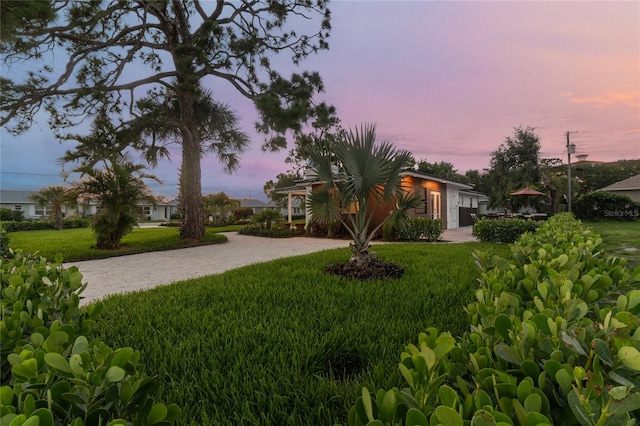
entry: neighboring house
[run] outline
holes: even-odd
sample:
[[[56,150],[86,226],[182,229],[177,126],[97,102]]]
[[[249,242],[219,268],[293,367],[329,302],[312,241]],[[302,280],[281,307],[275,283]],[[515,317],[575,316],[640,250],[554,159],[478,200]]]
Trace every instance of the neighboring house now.
[[[49,206],[41,206],[30,198],[39,191],[26,191],[0,190],[0,208],[7,208],[11,210],[23,211],[24,218],[32,220],[45,218],[52,212]],[[172,215],[178,213],[178,202],[174,200],[170,201],[162,200],[157,200],[155,206],[146,201],[141,201],[139,204],[143,211],[144,216],[146,220],[169,220]],[[76,210],[63,205],[63,213],[65,216],[76,215],[91,216],[96,214],[97,208],[97,201],[91,201],[87,203],[80,202]]]
[[[422,217],[442,220],[444,229],[450,229],[462,226],[469,226],[473,224],[471,213],[478,214],[480,204],[483,200],[486,204],[486,195],[473,191],[471,185],[447,180],[432,176],[413,170],[407,169],[401,173],[403,180],[403,186],[408,190],[419,193],[425,202],[420,208],[411,210],[410,215],[416,217]],[[296,196],[306,197],[315,189],[320,188],[322,183],[313,173],[305,173],[305,178],[296,182],[295,186],[278,189],[278,193],[287,194],[289,201],[289,209],[292,209],[292,203]],[[306,211],[306,224],[310,224],[311,218],[310,212]],[[287,215],[290,223],[292,214]]]
[[[612,184],[599,190],[600,191],[610,192],[615,193],[621,195],[625,195],[632,199],[635,202],[640,202],[640,174],[639,174]]]
[[[280,210],[274,202],[270,202],[266,203],[260,200],[256,199],[246,198],[240,199],[240,208],[249,208],[253,210],[253,214],[258,214],[268,209],[276,210]]]
[[[9,190],[0,190],[0,208],[5,208],[14,211],[22,211],[24,219],[32,220],[41,219],[49,215],[52,212],[50,206],[42,206],[31,199],[31,196],[37,193],[39,191]],[[74,214],[76,209],[71,209],[67,206],[63,206],[62,209],[64,215]]]

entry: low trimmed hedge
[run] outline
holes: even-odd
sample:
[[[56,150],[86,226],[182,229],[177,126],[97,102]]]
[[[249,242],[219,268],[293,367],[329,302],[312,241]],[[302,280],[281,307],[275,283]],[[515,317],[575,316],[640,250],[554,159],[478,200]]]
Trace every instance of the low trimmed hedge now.
[[[7,232],[29,231],[54,229],[54,221],[36,220],[35,221],[29,220],[25,220],[23,221],[7,221],[2,223],[2,225]],[[84,228],[91,227],[92,219],[88,218],[76,218],[74,219],[67,219],[63,220],[63,229]]]
[[[471,327],[460,339],[431,327],[419,335],[417,345],[409,344],[400,357],[399,370],[408,385],[403,389],[380,390],[372,396],[365,387],[349,413],[349,425],[533,425],[634,425],[640,416],[640,266],[632,272],[624,268],[624,260],[617,258],[600,259],[602,239],[567,213],[553,216],[535,234],[525,233],[512,247],[512,256],[504,258],[488,253],[476,253],[476,264],[481,272],[480,286],[475,292],[475,301],[466,307]]]
[[[404,224],[400,226],[389,226],[384,228],[383,235],[383,239],[387,241],[425,241],[430,242],[437,241],[443,233],[443,225],[441,219],[433,219],[417,217],[412,217]]]
[[[171,424],[181,416],[181,410],[174,404],[166,406],[153,400],[152,395],[157,391],[159,384],[144,373],[139,353],[128,347],[113,349],[95,337],[95,320],[104,308],[101,302],[92,303],[85,308],[79,308],[80,295],[86,286],[77,267],[63,268],[61,255],[52,263],[43,258],[18,252],[9,260],[0,259],[1,294],[0,301],[0,383],[0,425],[38,425],[42,426],[63,425],[150,425]]]
[[[481,241],[486,242],[509,243],[513,243],[522,235],[526,232],[533,232],[541,226],[540,222],[527,219],[513,218],[515,219],[492,219],[482,218],[472,227],[472,235],[476,237]]]
[[[286,238],[306,235],[306,231],[303,229],[291,229],[285,226],[283,227],[273,227],[269,229],[263,226],[255,225],[248,225],[239,229],[237,232],[242,235],[258,236],[262,237],[277,238]]]

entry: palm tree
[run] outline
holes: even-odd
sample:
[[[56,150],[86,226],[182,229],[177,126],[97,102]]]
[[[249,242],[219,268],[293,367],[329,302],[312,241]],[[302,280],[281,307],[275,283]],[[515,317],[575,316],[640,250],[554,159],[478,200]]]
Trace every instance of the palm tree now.
[[[143,180],[150,179],[160,182],[157,177],[143,172],[145,166],[132,163],[125,155],[117,155],[108,160],[103,161],[104,168],[102,170],[91,167],[82,167],[76,170],[82,173],[86,178],[76,184],[76,191],[82,199],[93,199],[98,201],[98,209],[93,225],[93,229],[97,236],[97,249],[118,249],[121,238],[132,230],[141,216],[141,210],[138,204],[139,200],[146,200],[155,205],[155,199]]]
[[[51,214],[54,224],[54,229],[59,230],[63,230],[63,214],[62,209],[64,205],[75,206],[77,203],[77,194],[69,188],[66,188],[62,186],[52,186],[41,189],[36,193],[31,195],[31,199],[36,202],[40,206],[49,206],[51,209]]]
[[[419,195],[406,191],[402,186],[402,178],[401,173],[411,159],[411,154],[405,150],[398,150],[389,142],[376,143],[375,125],[367,125],[345,134],[342,141],[333,147],[334,152],[315,150],[310,153],[310,158],[317,172],[319,179],[324,182],[323,188],[312,192],[309,201],[309,207],[314,220],[326,224],[340,222],[352,238],[350,262],[362,267],[372,264],[373,254],[369,252],[371,241],[384,224],[390,221],[400,223],[408,218],[408,209],[419,207],[421,200]],[[387,209],[390,213],[379,223],[375,223],[374,218],[379,209]]]
[[[209,216],[210,215],[214,217],[214,222],[216,217],[220,217],[221,222],[225,220],[229,212],[240,207],[240,201],[232,198],[223,192],[215,194],[210,194],[203,197],[203,201],[205,216]]]

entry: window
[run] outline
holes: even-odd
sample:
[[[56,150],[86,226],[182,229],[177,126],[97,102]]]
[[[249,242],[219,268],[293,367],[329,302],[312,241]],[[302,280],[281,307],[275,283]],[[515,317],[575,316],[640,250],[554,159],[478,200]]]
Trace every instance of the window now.
[[[36,206],[35,213],[36,216],[44,216],[50,213],[51,212],[51,208],[47,206]]]
[[[146,219],[147,218],[149,221],[151,214],[151,207],[149,206],[143,206],[143,213]]]
[[[14,208],[15,211],[22,211],[22,206],[20,205],[15,205]]]
[[[301,214],[301,208],[299,207],[292,207],[292,214]]]

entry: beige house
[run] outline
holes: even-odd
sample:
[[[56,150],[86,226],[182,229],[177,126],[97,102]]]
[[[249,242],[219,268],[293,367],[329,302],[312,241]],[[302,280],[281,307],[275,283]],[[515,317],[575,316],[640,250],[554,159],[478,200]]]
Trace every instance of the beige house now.
[[[635,202],[640,202],[640,174],[636,175],[628,178],[615,183],[606,187],[600,189],[600,191],[610,192],[615,193],[621,195],[625,195]]]

